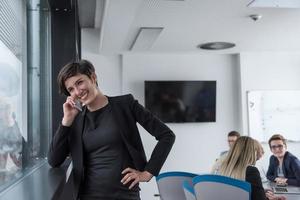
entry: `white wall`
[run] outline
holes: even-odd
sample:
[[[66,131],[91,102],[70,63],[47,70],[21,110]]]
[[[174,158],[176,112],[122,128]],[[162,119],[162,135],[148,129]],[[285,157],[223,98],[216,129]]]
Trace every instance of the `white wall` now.
[[[176,135],[176,140],[173,148],[162,170],[162,171],[179,170],[200,173],[208,172],[219,153],[227,148],[226,139],[227,133],[232,130],[240,130],[239,101],[238,56],[234,55],[218,55],[182,54],[158,54],[154,55],[140,54],[125,54],[123,57],[122,73],[123,79],[122,85],[123,93],[132,93],[138,99],[141,104],[144,104],[144,80],[217,80],[217,105],[216,116],[217,118],[215,123],[201,123],[167,124],[173,130]],[[153,199],[153,195],[156,188],[154,179],[150,184],[142,184],[142,199]],[[141,129],[141,133],[144,143],[148,158],[155,144],[155,139]]]
[[[107,95],[111,96],[120,95],[121,93],[122,76],[121,75],[121,56],[117,55],[105,55],[107,56],[97,54],[89,53],[86,52],[82,54],[82,58],[91,61],[95,67],[97,76],[98,85],[102,92]]]
[[[243,129],[246,134],[248,131],[247,120],[247,103],[246,92],[252,90],[300,90],[300,52],[298,53],[261,52],[259,53],[241,53],[240,56],[241,90],[242,107],[243,119]]]
[[[252,90],[300,90],[300,53],[294,52],[267,52],[253,53],[247,52],[249,53],[241,53],[240,58],[241,88],[242,110],[243,132],[248,133],[247,103],[247,99],[246,92]],[[267,169],[269,157],[271,153],[267,144],[264,144],[265,156],[258,162]],[[299,158],[300,158],[300,143],[288,143],[288,150]]]
[[[99,53],[100,39],[100,33],[98,29],[82,29],[81,35],[82,37],[82,58],[91,61],[95,67],[97,75],[98,84],[102,92],[107,95],[111,96],[120,95],[121,93],[122,77],[121,68],[121,57],[119,54],[109,55],[104,55]]]

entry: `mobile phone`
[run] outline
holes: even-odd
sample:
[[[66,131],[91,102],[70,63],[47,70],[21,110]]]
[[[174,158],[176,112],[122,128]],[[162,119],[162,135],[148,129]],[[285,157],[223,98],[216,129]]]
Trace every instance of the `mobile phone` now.
[[[75,100],[75,104],[74,107],[80,111],[82,111],[82,105],[80,101],[79,100]]]

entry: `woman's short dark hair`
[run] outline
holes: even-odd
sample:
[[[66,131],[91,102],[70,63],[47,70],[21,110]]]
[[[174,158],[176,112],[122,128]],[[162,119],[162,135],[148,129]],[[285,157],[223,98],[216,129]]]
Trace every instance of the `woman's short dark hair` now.
[[[60,94],[64,94],[67,96],[71,95],[70,94],[67,89],[65,85],[65,81],[69,78],[70,78],[79,74],[83,74],[87,76],[91,79],[92,75],[95,73],[95,69],[92,63],[86,60],[82,60],[84,59],[81,60],[77,62],[71,62],[65,65],[60,71],[58,75],[57,80],[59,87],[59,92]]]

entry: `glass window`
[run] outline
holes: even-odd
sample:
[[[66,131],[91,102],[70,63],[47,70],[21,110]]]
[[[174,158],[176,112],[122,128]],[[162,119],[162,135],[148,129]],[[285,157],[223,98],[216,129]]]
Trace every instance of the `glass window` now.
[[[49,110],[50,92],[49,87],[50,83],[49,50],[49,14],[47,1],[27,0],[0,0],[0,192],[43,162],[47,151],[50,132],[50,114]]]

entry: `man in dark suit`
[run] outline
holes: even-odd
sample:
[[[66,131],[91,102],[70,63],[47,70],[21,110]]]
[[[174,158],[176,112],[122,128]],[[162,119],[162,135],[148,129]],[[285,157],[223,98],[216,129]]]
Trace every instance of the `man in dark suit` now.
[[[295,156],[289,152],[287,151],[287,147],[286,140],[283,136],[279,134],[275,134],[268,141],[271,152],[272,151],[273,155],[270,157],[269,166],[267,173],[267,178],[271,181],[273,181],[280,185],[284,185],[288,184],[289,185],[300,186],[300,160]]]
[[[101,199],[106,200],[120,199],[125,200],[139,200],[139,182],[146,182],[158,174],[168,155],[175,140],[175,135],[166,125],[142,106],[134,99],[132,95],[127,95],[115,97],[107,97],[99,90],[95,70],[92,64],[85,60],[74,63],[70,63],[63,67],[58,76],[58,80],[60,92],[68,96],[66,101],[63,105],[64,116],[61,124],[56,132],[49,148],[48,159],[49,164],[54,167],[59,167],[70,153],[73,164],[73,198],[83,200]],[[158,140],[149,160],[147,161],[139,132],[136,123],[138,123],[153,136]],[[80,103],[83,107],[78,109]]]

